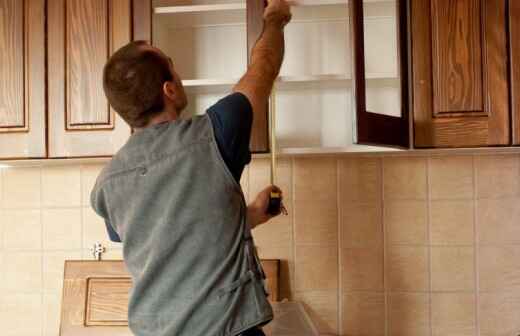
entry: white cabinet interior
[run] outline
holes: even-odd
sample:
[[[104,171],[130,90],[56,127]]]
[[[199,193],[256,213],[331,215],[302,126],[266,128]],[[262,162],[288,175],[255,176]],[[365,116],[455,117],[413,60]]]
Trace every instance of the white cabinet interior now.
[[[273,98],[276,103],[276,123],[278,147],[281,152],[293,153],[302,152],[377,150],[382,148],[354,145],[355,99],[353,91],[351,32],[349,5],[346,0],[293,0],[293,20],[286,28],[286,54]],[[153,42],[173,59],[174,66],[184,80],[190,103],[185,115],[201,114],[220,98],[227,94],[247,68],[247,38],[245,1],[235,0],[219,1],[213,0],[188,1],[154,0]],[[396,0],[364,0],[365,55],[367,110],[394,116],[400,116],[400,89],[398,56]]]

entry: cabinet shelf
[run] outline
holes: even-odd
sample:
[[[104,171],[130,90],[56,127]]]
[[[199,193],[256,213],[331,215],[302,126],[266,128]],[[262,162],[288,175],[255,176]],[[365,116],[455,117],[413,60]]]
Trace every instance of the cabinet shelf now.
[[[277,79],[277,83],[309,83],[314,82],[337,81],[348,81],[352,80],[351,76],[334,74],[326,74],[324,75],[310,75],[288,76],[281,76]],[[237,78],[231,78],[229,79],[205,79],[187,80],[183,80],[183,85],[188,88],[204,87],[225,86],[235,85],[240,80]],[[365,76],[367,80],[399,80],[398,76],[394,74],[378,73],[369,73]]]
[[[174,6],[166,6],[156,7],[153,11],[157,14],[189,13],[202,12],[227,11],[236,10],[246,10],[246,2],[242,3],[220,4],[196,5]],[[309,6],[332,5],[344,5],[348,4],[348,0],[293,0],[288,2],[293,6]],[[396,0],[365,0],[365,2],[371,3],[386,2],[391,2]]]

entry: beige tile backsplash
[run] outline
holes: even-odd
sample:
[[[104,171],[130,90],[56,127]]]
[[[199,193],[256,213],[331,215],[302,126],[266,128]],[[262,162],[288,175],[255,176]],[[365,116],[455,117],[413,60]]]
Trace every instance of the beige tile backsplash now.
[[[348,156],[283,159],[279,161],[278,184],[283,188],[286,206],[291,213],[253,231],[261,258],[281,258],[281,296],[302,301],[321,331],[346,336],[446,336],[515,336],[520,334],[520,155],[368,156]],[[104,259],[121,259],[121,245],[109,242],[102,221],[89,207],[89,193],[102,166],[98,164],[68,164],[63,166],[19,167],[0,170],[0,323],[3,336],[58,336],[58,330],[64,259],[92,259],[90,247],[98,241],[108,248]],[[269,183],[269,161],[256,158],[245,172],[241,183],[247,199],[251,199]]]

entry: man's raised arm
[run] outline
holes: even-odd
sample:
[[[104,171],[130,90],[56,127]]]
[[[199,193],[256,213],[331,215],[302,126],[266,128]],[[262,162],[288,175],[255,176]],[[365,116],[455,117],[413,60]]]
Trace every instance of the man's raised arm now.
[[[264,15],[264,29],[262,34],[253,49],[250,64],[246,73],[234,88],[233,91],[242,93],[249,99],[254,111],[261,111],[267,103],[275,80],[279,73],[282,64],[284,53],[284,34],[283,30],[286,24],[290,21],[291,17],[290,7],[286,0],[268,0],[268,5],[265,10]]]

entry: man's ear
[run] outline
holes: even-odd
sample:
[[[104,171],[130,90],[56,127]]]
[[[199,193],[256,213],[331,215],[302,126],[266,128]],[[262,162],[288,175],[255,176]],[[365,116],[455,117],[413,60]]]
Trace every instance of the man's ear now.
[[[174,82],[172,81],[168,81],[163,84],[163,92],[166,97],[172,101],[175,101],[176,99],[176,87]]]

